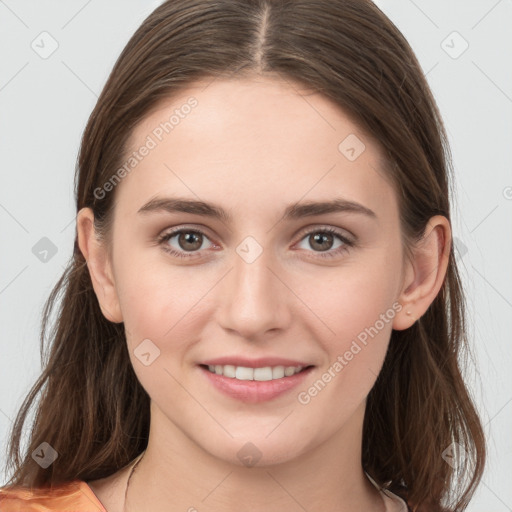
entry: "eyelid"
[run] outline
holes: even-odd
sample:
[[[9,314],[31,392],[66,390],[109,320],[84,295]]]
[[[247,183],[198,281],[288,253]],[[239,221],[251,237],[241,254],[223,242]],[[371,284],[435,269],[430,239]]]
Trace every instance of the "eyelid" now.
[[[209,229],[201,225],[201,226],[196,225],[192,224],[181,224],[171,228],[165,229],[158,237],[159,239],[168,235],[172,235],[177,234],[183,231],[187,231],[196,232],[200,233],[209,239],[213,243],[213,239],[216,237],[211,234]],[[220,245],[218,244],[215,242],[216,245]]]
[[[337,235],[348,240],[349,241],[355,243],[357,239],[355,235],[346,229],[334,226],[327,224],[312,224],[300,229],[296,236],[300,236],[300,241],[306,235],[310,234],[317,231],[331,231]]]

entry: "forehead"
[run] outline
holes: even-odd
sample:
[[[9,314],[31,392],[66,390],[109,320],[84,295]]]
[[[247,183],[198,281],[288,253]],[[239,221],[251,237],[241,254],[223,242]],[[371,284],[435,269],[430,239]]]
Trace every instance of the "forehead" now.
[[[242,205],[249,212],[274,204],[297,202],[303,197],[310,199],[324,198],[333,194],[366,204],[372,204],[374,209],[385,208],[389,201],[394,202],[393,192],[383,173],[379,146],[359,128],[339,106],[326,97],[286,80],[260,77],[256,78],[216,79],[201,80],[160,103],[134,129],[129,140],[129,153],[125,158],[127,173],[118,187],[119,207],[127,214],[134,212],[154,195],[194,196],[226,204],[227,208]]]

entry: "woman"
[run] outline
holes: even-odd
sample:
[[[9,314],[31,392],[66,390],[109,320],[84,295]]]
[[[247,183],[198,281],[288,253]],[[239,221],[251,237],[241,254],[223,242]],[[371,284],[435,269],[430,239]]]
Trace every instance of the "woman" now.
[[[50,354],[43,373],[24,403],[13,428],[9,459],[15,474],[0,494],[1,510],[167,511],[172,510],[264,510],[411,511],[464,510],[481,478],[486,454],[482,427],[461,375],[457,357],[465,345],[464,301],[451,242],[448,145],[439,112],[413,52],[397,29],[371,1],[299,0],[209,1],[176,0],[163,3],[143,22],[118,59],[84,131],[77,172],[77,232],[73,259],[50,296],[42,331],[60,291],[63,295]],[[26,455],[19,457],[21,431],[30,406],[45,385]]]

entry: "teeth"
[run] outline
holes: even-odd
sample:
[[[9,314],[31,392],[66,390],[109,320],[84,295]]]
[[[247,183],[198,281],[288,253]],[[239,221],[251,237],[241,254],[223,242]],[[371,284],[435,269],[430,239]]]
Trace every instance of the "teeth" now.
[[[301,371],[305,367],[301,366],[292,366],[288,367],[280,366],[272,367],[252,368],[230,365],[208,365],[209,371],[216,374],[231,378],[235,378],[238,380],[244,380],[267,381],[291,376]]]
[[[281,378],[284,377],[285,373],[285,370],[283,366],[277,366],[272,369],[272,378],[275,379]]]
[[[234,378],[235,378],[236,374],[236,367],[232,365],[225,365],[223,368],[223,375],[227,377]]]
[[[254,369],[252,368],[240,367],[236,367],[235,378],[239,380],[254,380]]]
[[[290,376],[294,374],[295,372],[295,368],[293,367],[286,367],[285,366],[284,371],[285,376]]]

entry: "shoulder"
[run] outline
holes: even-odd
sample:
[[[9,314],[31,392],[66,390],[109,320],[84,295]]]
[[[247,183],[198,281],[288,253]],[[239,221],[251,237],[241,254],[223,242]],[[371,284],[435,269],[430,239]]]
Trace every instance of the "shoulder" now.
[[[49,488],[5,487],[0,489],[0,511],[6,512],[106,512],[106,510],[85,481],[79,480],[75,480]]]

